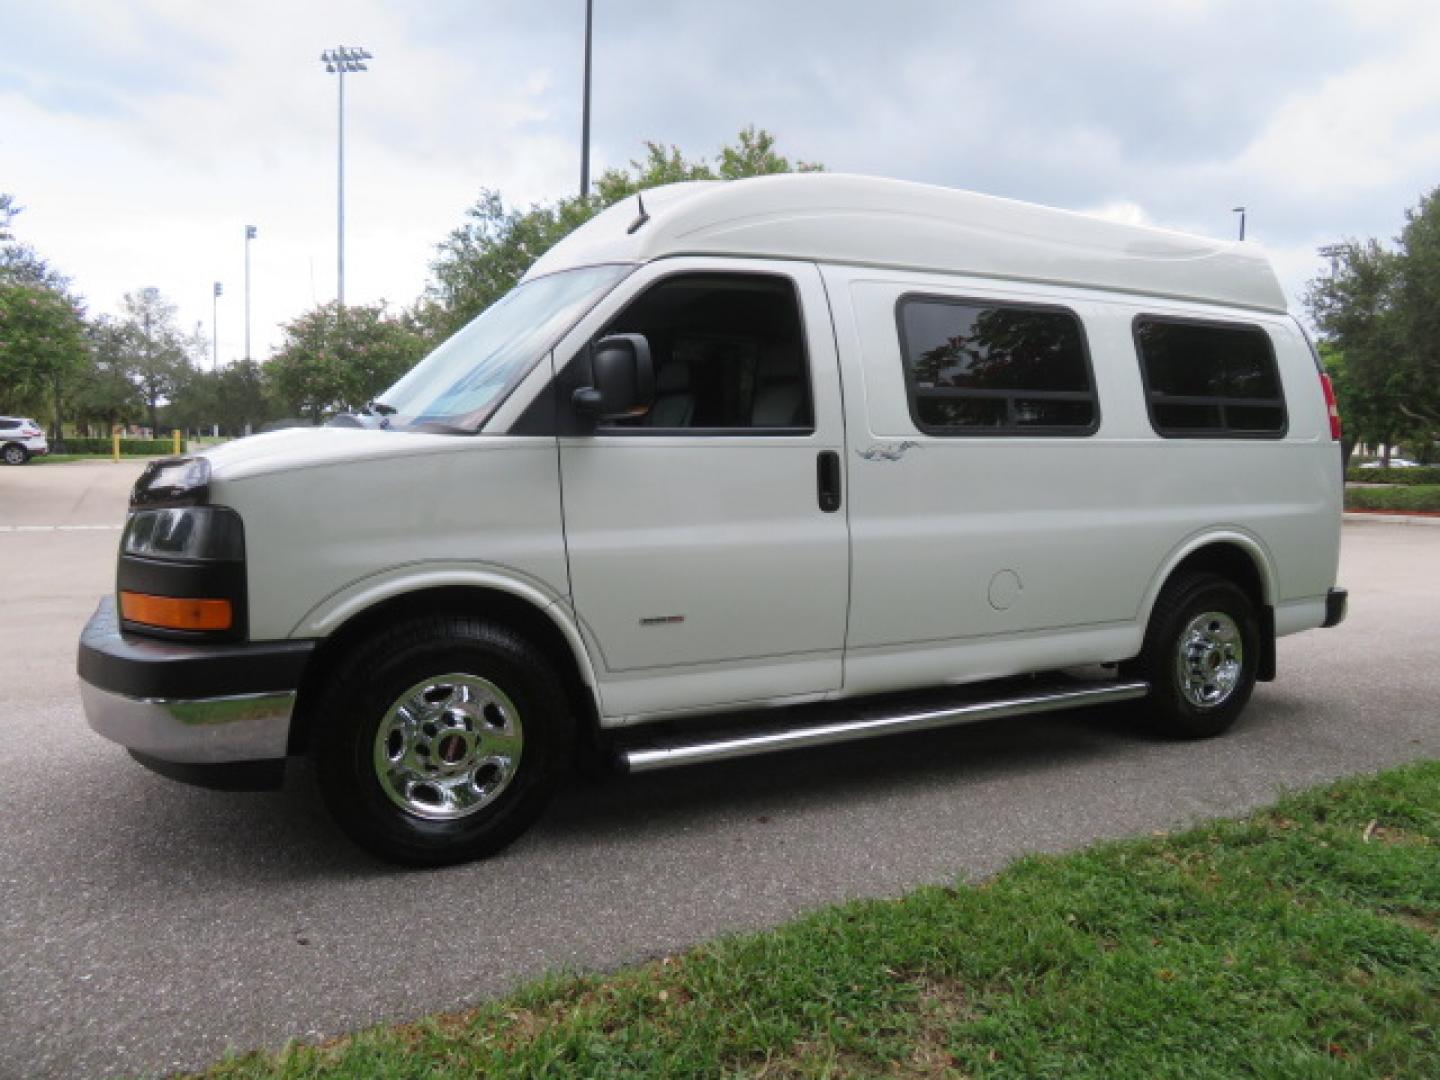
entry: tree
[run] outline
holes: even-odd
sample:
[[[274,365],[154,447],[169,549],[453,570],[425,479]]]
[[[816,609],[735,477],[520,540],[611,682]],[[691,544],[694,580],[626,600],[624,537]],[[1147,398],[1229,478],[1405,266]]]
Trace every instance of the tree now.
[[[1400,238],[1401,250],[1398,289],[1400,331],[1405,343],[1398,378],[1408,393],[1397,403],[1400,411],[1413,420],[1418,433],[1425,435],[1421,457],[1428,461],[1440,428],[1440,186],[1421,199],[1419,206],[1406,212],[1406,223]]]
[[[0,244],[4,244],[14,240],[10,229],[13,218],[23,209],[14,202],[14,196],[8,193],[0,192]]]
[[[176,307],[162,296],[157,288],[147,287],[125,296],[122,302],[128,341],[131,345],[129,370],[144,402],[152,438],[159,435],[158,409],[161,403],[173,394],[189,369],[189,357],[186,339],[175,323]]]
[[[253,360],[239,360],[216,371],[206,371],[192,366],[179,382],[164,414],[167,423],[185,429],[205,430],[214,425],[231,435],[243,435],[278,415],[276,408],[267,394],[261,366]]]
[[[264,373],[275,395],[291,415],[302,415],[317,423],[336,413],[358,411],[411,368],[426,351],[426,339],[406,319],[390,315],[384,302],[368,305],[341,307],[333,301],[311,310],[284,327],[284,341],[279,351],[264,364]]]
[[[1397,311],[1398,257],[1373,239],[1366,242],[1349,241],[1337,250],[1334,273],[1310,281],[1304,301],[1331,355],[1344,357],[1338,368],[1350,412],[1341,412],[1355,438],[1389,447],[1405,423],[1397,403],[1404,390],[1399,379],[1395,359],[1401,347],[1400,324]]]
[[[88,355],[83,319],[67,296],[43,285],[10,282],[0,278],[0,410],[15,412],[41,412],[48,399],[58,423],[61,408],[60,387],[84,368]]]
[[[11,322],[0,348],[8,351],[8,361],[0,360],[0,396],[26,402],[26,410],[50,413],[51,440],[59,441],[69,385],[84,374],[83,338],[77,338],[77,331],[83,334],[84,301],[72,292],[69,278],[53,268],[30,246],[16,240],[11,226],[22,209],[9,193],[0,193],[0,289],[13,290],[5,304]]]
[[[739,132],[735,142],[722,147],[714,164],[702,157],[690,161],[676,146],[647,141],[645,158],[632,161],[628,169],[609,169],[596,180],[596,193],[587,198],[571,197],[549,205],[535,205],[526,210],[506,208],[500,193],[487,189],[467,212],[467,220],[440,244],[432,268],[433,279],[412,316],[433,341],[447,337],[514,287],[532,263],[568,234],[607,207],[646,189],[666,184],[700,180],[730,180],[774,173],[820,170],[820,165],[792,161],[775,151],[775,138],[769,132],[750,126]]]
[[[91,321],[87,326],[90,361],[74,380],[68,397],[75,419],[86,428],[99,427],[107,434],[115,425],[135,419],[143,408],[138,390],[130,374],[130,359],[127,338],[121,325],[116,320],[103,316]]]
[[[1341,357],[1336,371],[1343,377],[1346,399],[1342,416],[1357,437],[1384,445],[1386,454],[1398,438],[1415,445],[1417,455],[1428,461],[1440,428],[1440,191],[1438,187],[1406,214],[1406,224],[1393,250],[1376,240],[1350,241],[1338,247],[1333,273],[1311,280],[1304,300],[1333,364]]]
[[[434,277],[412,315],[415,323],[433,343],[445,339],[509,291],[535,261],[561,239],[595,214],[600,207],[592,200],[569,199],[552,206],[533,206],[527,211],[507,209],[499,192],[486,189],[466,214],[468,220],[439,245],[439,253],[431,267]]]

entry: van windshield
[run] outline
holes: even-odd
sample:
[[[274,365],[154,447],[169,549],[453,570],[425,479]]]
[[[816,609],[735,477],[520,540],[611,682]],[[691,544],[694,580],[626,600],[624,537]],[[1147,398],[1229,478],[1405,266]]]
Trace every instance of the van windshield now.
[[[384,413],[386,427],[417,427],[426,425],[474,432],[557,339],[634,268],[628,265],[609,264],[565,271],[541,277],[516,287],[428,355],[376,400],[376,411]]]

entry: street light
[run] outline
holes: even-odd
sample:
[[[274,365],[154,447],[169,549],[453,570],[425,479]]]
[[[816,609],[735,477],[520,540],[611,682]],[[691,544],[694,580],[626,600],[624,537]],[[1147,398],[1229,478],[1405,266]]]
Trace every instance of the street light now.
[[[373,58],[372,54],[363,48],[341,46],[321,52],[320,60],[325,64],[325,71],[339,75],[338,112],[337,206],[337,302],[343,309],[344,303],[344,87],[344,76],[348,73],[354,73],[369,70],[364,62]]]
[[[218,362],[218,299],[223,295],[223,284],[217,280],[213,284],[212,307],[212,372],[217,370]]]
[[[591,91],[592,22],[593,10],[593,0],[586,0],[586,10],[584,48],[584,72],[582,126],[582,152],[580,194],[583,199],[589,195],[590,113]]]
[[[248,362],[251,358],[251,277],[250,242],[257,237],[257,227],[248,224],[245,228],[245,358]]]
[[[1232,209],[1232,213],[1237,213],[1239,216],[1239,234],[1238,238],[1241,242],[1245,240],[1246,222],[1246,207],[1242,206],[1238,206]]]

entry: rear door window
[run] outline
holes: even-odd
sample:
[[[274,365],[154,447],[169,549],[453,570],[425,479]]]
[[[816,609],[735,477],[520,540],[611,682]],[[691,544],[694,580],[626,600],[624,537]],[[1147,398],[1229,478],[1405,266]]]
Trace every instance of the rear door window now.
[[[1270,338],[1264,329],[1252,324],[1215,322],[1143,315],[1134,321],[1134,335],[1139,355],[1150,419],[1155,432],[1166,437],[1225,437],[1274,438],[1283,435],[1287,427],[1286,407]]]

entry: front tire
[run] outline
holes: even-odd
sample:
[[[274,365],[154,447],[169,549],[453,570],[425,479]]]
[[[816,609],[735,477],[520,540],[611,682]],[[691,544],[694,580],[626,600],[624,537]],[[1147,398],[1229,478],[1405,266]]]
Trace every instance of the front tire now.
[[[1188,740],[1219,735],[1234,725],[1252,694],[1261,656],[1260,628],[1253,603],[1244,591],[1218,574],[1186,574],[1167,583],[1155,605],[1140,656],[1125,666],[1130,675],[1150,682],[1150,694],[1144,705],[1152,725],[1163,734]]]
[[[536,820],[560,783],[574,754],[574,721],[560,679],[544,655],[505,627],[468,617],[429,617],[407,621],[363,642],[335,670],[322,697],[311,746],[321,792],[335,820],[354,842],[385,859],[412,865],[444,865],[489,856],[503,849]]]

